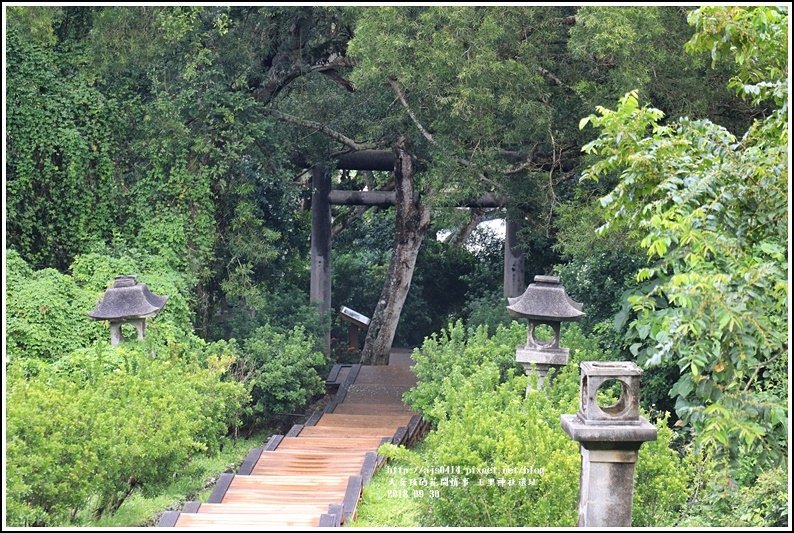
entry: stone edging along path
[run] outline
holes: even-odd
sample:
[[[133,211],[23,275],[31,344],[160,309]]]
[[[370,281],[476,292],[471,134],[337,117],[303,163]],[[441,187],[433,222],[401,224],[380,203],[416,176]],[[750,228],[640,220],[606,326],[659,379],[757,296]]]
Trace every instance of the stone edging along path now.
[[[316,412],[302,425],[294,425],[286,435],[273,435],[263,447],[251,450],[236,474],[222,473],[207,503],[187,502],[181,511],[169,511],[162,515],[158,527],[188,527],[206,529],[233,529],[237,527],[332,527],[344,525],[354,517],[362,489],[385,459],[376,452],[382,443],[413,444],[427,428],[427,424],[402,402],[402,394],[415,385],[416,379],[411,370],[410,351],[392,350],[388,366],[335,365],[328,376],[327,385],[338,390],[331,402],[323,409]]]

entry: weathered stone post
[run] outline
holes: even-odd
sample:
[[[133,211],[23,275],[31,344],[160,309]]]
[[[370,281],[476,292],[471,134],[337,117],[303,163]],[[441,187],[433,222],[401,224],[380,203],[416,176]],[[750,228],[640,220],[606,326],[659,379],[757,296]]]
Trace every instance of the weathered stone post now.
[[[561,321],[576,321],[586,314],[582,312],[582,304],[573,301],[566,293],[558,277],[537,275],[521,296],[509,299],[508,313],[514,318],[528,320],[527,343],[523,346],[517,346],[516,359],[524,368],[528,376],[534,368],[538,375],[537,387],[541,390],[546,375],[551,368],[560,368],[568,363],[569,350],[560,346],[560,337]],[[552,331],[551,339],[541,340],[536,335],[536,327],[547,325]],[[527,385],[527,395],[530,391],[532,385]]]
[[[581,467],[578,526],[583,527],[630,527],[631,523],[635,465],[642,442],[656,440],[657,428],[639,415],[639,384],[642,370],[633,362],[581,362],[581,391],[580,412],[575,415],[561,415],[561,426],[570,437],[580,443],[582,459]],[[601,406],[597,399],[598,389],[609,382],[618,382],[621,387],[620,397],[613,406]]]

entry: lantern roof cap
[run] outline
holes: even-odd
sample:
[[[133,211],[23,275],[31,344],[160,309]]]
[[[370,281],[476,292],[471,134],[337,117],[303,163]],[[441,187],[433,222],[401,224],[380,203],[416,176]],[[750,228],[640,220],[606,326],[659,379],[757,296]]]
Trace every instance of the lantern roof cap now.
[[[521,296],[514,298],[508,298],[509,304],[507,308],[511,315],[516,318],[527,318],[532,320],[549,321],[576,321],[586,314],[582,312],[582,304],[574,301],[567,294],[558,277],[554,276],[535,275],[534,283],[530,284]]]
[[[145,284],[137,283],[135,276],[116,276],[113,287],[106,289],[102,299],[92,311],[88,313],[89,317],[98,320],[111,320],[115,321],[150,317],[156,315],[163,307],[167,300],[167,296],[163,297],[151,293]]]

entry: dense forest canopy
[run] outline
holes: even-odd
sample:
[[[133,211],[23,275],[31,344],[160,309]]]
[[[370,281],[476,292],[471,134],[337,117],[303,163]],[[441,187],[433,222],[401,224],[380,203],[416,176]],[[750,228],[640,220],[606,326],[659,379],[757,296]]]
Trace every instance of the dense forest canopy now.
[[[67,524],[92,496],[96,516],[114,511],[132,490],[172,474],[184,460],[171,446],[193,453],[215,449],[229,426],[253,427],[296,408],[321,391],[321,375],[329,360],[318,353],[324,332],[333,331],[333,360],[359,359],[344,347],[344,325],[308,304],[311,166],[327,167],[335,190],[396,190],[397,207],[334,206],[333,210],[333,309],[346,305],[373,317],[362,361],[381,362],[392,343],[415,346],[457,319],[492,332],[509,321],[501,294],[503,241],[476,224],[507,216],[521,224],[519,237],[529,275],[556,273],[588,313],[580,329],[605,351],[644,366],[644,407],[672,413],[665,421],[678,432],[682,454],[690,444],[727,464],[726,476],[749,491],[763,471],[779,472],[788,452],[788,10],[774,7],[652,7],[551,5],[466,7],[110,6],[5,7],[6,96],[5,241],[9,438],[11,512],[18,524]],[[51,427],[46,413],[66,408],[112,419],[101,395],[123,396],[140,386],[176,408],[210,390],[215,400],[201,407],[201,427],[173,414],[174,443],[154,442],[160,454],[148,471],[106,463],[116,453],[137,454],[112,442],[113,422],[67,426],[65,440],[94,431],[98,453],[76,462],[80,472],[97,472],[104,489],[80,485],[61,498],[73,472],[57,468],[48,480],[28,470],[33,462],[56,465],[77,448],[47,449],[29,426]],[[138,274],[153,290],[171,298],[145,346],[118,352],[105,345],[107,330],[84,316],[117,274]],[[365,149],[391,150],[397,162],[397,172],[336,170],[338,155]],[[486,193],[508,200],[503,208],[455,208]],[[718,494],[700,516],[729,505]],[[181,389],[158,388],[154,376],[179,382]],[[133,377],[120,383],[113,369]]]

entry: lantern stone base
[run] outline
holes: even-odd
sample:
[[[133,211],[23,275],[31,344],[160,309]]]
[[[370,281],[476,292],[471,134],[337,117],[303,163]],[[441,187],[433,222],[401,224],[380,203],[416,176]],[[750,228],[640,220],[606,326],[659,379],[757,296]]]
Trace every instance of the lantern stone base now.
[[[638,451],[643,442],[657,439],[657,428],[641,417],[636,424],[617,423],[612,425],[587,425],[578,415],[561,415],[561,428],[574,440],[580,442],[580,450],[582,458],[579,505],[579,527],[631,527],[631,522],[635,464],[637,463]]]
[[[522,365],[527,376],[529,376],[534,368],[538,375],[537,388],[542,389],[545,378],[551,368],[559,368],[567,364],[569,356],[569,351],[563,348],[542,350],[534,349],[521,346],[516,349],[516,361]],[[530,384],[527,384],[527,395],[532,388]]]

